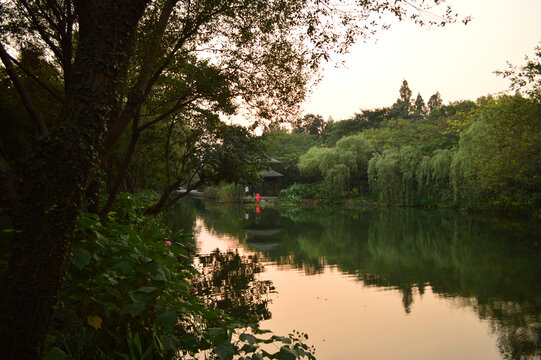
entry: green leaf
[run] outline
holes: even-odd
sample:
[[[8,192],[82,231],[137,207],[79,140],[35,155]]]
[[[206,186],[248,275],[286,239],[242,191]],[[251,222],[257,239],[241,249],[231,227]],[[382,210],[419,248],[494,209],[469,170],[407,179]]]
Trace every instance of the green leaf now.
[[[108,247],[110,243],[111,242],[100,233],[97,231],[95,232],[96,236],[96,239],[98,243],[104,247]]]
[[[108,282],[112,285],[117,285],[118,283],[118,281],[112,276],[106,273],[102,275],[104,276],[103,277],[108,280]]]
[[[91,258],[91,255],[87,250],[83,249],[74,249],[72,253],[71,262],[80,270],[81,270],[86,267],[89,263]]]
[[[65,360],[69,359],[69,356],[63,351],[59,348],[55,346],[56,347],[52,347],[47,353],[46,356],[46,360]]]
[[[138,315],[144,310],[146,309],[147,305],[144,303],[133,303],[131,304],[125,305],[122,311],[122,314],[128,314],[132,316],[132,317],[136,317]]]
[[[248,344],[252,345],[259,342],[257,338],[250,334],[248,334],[244,333],[240,335],[239,338],[241,341],[248,342]]]
[[[166,310],[157,314],[157,319],[156,324],[160,326],[164,326],[166,329],[171,330],[174,328],[178,321],[178,319],[176,311],[172,310]]]
[[[125,275],[129,275],[132,273],[133,269],[133,263],[127,260],[123,259],[118,262],[112,266],[112,269],[119,272],[120,274]]]
[[[234,354],[235,354],[235,349],[232,344],[228,342],[224,342],[220,344],[215,348],[215,350],[217,355],[219,356],[220,360],[230,360],[232,359]]]
[[[139,292],[147,293],[151,293],[158,290],[156,287],[148,287],[142,286],[144,287],[140,287],[136,290]]]
[[[166,334],[167,335],[162,335],[160,338],[161,341],[165,351],[168,352],[177,352],[179,349],[181,345],[179,339],[172,335]]]
[[[252,353],[256,351],[259,347],[260,346],[245,344],[241,349],[241,351],[244,351],[246,353]]]
[[[166,281],[170,279],[170,273],[167,267],[161,264],[155,263],[156,262],[151,262],[146,265],[147,270],[150,272],[150,277],[152,280],[159,281]]]
[[[285,346],[281,346],[279,354],[283,357],[284,360],[293,360],[297,359],[297,355],[298,355],[294,350],[289,348]]]
[[[226,335],[226,333],[225,329],[219,328],[212,328],[208,330],[210,336],[213,337],[217,337],[222,335]]]
[[[133,338],[134,339],[128,339],[128,345],[132,359],[140,359],[142,352],[141,344],[140,340],[139,335],[137,332]]]
[[[253,354],[251,359],[254,360],[263,360],[263,357],[259,354]]]
[[[200,345],[201,341],[194,334],[190,333],[189,333],[179,338],[183,345],[183,348],[189,349],[190,348],[197,347]]]
[[[276,341],[280,341],[285,344],[291,344],[291,339],[287,337],[274,335],[271,338],[271,339]]]

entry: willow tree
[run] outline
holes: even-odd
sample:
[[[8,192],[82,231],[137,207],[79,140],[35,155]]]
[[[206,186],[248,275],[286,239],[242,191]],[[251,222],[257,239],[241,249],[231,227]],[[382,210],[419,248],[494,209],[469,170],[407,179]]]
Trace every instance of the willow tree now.
[[[391,206],[414,206],[419,204],[418,174],[422,167],[424,158],[419,148],[414,146],[409,145],[399,149],[389,149],[380,154],[375,155],[369,162],[368,167],[368,176],[370,185],[373,191],[378,194],[380,203]]]
[[[333,148],[313,147],[306,153],[299,158],[298,166],[301,172],[306,175],[318,178],[326,185],[331,195],[336,196],[341,194],[346,190],[350,190],[352,186],[363,186],[367,179],[366,172],[367,174],[368,161],[375,151],[373,144],[361,134],[342,137]]]
[[[433,152],[432,156],[424,156],[419,163],[416,175],[418,190],[418,194],[421,204],[426,205],[434,205],[443,200],[448,200],[452,194],[452,189],[450,176],[452,159],[454,154],[452,150],[446,149],[438,149]]]
[[[13,158],[2,151],[0,158],[0,188],[2,207],[10,219],[15,232],[9,265],[2,283],[2,299],[0,305],[1,347],[5,358],[39,358],[58,290],[62,283],[79,213],[87,191],[101,167],[102,160],[134,119],[143,119],[136,128],[148,127],[193,104],[210,106],[196,88],[177,89],[157,88],[157,82],[177,60],[192,55],[207,58],[236,81],[230,83],[232,97],[259,118],[275,118],[291,112],[305,95],[305,91],[320,63],[335,52],[344,52],[356,39],[373,33],[382,14],[389,12],[401,19],[409,18],[420,24],[444,24],[457,19],[448,8],[441,17],[420,16],[419,12],[439,4],[431,1],[351,1],[348,7],[334,1],[200,0],[8,0],[0,2],[0,58],[36,130],[30,133],[31,143],[30,150]],[[64,90],[57,96],[61,106],[54,127],[50,128],[21,78],[27,76],[33,78],[32,69],[24,69],[25,75],[17,71],[17,53],[28,42],[43,50],[55,70],[55,76]],[[175,100],[161,105],[153,117],[142,116],[147,100],[153,91],[173,92]]]

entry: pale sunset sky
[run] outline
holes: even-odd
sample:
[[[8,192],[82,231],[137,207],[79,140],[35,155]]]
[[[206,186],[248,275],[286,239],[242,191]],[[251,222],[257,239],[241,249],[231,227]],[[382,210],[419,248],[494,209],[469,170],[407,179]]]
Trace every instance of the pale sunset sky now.
[[[509,81],[495,75],[494,71],[507,69],[507,60],[515,65],[523,65],[525,55],[532,56],[535,48],[541,42],[541,0],[448,0],[445,4],[450,5],[462,18],[469,15],[474,19],[466,26],[460,23],[438,28],[420,27],[408,22],[396,23],[390,29],[379,33],[366,43],[357,43],[344,58],[346,67],[337,68],[333,65],[326,65],[323,74],[323,80],[312,90],[312,94],[303,107],[305,113],[321,114],[324,119],[344,120],[351,117],[361,109],[368,109],[392,105],[399,96],[398,92],[403,80],[407,80],[415,98],[419,92],[426,103],[432,94],[439,90],[444,103],[460,100],[474,100],[480,96],[498,93],[508,88]]]

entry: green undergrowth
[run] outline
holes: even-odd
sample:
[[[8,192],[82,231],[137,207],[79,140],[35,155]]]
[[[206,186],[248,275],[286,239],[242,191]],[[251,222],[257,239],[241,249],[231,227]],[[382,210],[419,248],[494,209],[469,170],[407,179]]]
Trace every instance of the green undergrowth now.
[[[143,216],[144,204],[154,200],[153,194],[146,193],[137,197],[126,194],[120,195],[116,210],[102,223],[95,214],[85,213],[80,218],[77,238],[72,248],[70,266],[58,302],[47,342],[46,359],[190,359],[194,358],[217,359],[314,359],[313,349],[304,343],[308,337],[301,333],[294,333],[284,337],[277,336],[259,328],[257,324],[240,321],[204,305],[197,296],[197,290],[191,284],[198,272],[191,266],[194,243],[191,235],[181,232],[174,232],[165,225],[160,217]]]

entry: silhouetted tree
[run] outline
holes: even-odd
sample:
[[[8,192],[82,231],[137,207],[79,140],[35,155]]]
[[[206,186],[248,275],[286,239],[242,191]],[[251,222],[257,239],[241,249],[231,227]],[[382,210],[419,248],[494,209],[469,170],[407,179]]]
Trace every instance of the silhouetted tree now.
[[[431,96],[427,104],[430,111],[434,110],[435,109],[440,108],[443,104],[441,97],[439,92],[437,92]]]

